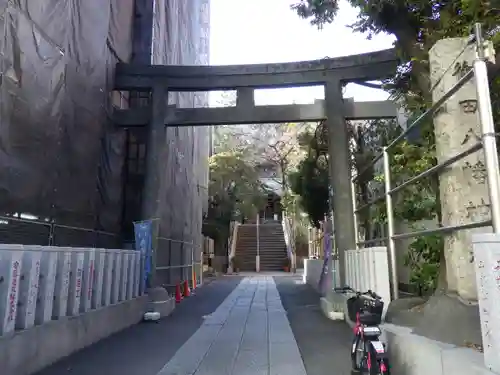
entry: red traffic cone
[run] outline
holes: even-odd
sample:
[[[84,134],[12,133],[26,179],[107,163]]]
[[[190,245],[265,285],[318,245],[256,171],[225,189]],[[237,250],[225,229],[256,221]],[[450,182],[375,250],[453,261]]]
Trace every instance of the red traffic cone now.
[[[175,295],[175,301],[176,303],[180,303],[182,299],[180,284],[178,283],[176,284]]]
[[[190,295],[190,290],[189,285],[187,280],[184,281],[184,285],[183,296],[185,297],[189,297]]]

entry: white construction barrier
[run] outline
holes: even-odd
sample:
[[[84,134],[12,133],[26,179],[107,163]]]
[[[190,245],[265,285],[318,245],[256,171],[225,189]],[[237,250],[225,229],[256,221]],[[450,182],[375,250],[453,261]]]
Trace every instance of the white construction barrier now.
[[[363,292],[369,290],[371,290],[381,296],[385,305],[386,310],[391,300],[388,259],[386,247],[371,247],[357,250],[350,250],[346,252],[345,264],[346,266],[346,284],[355,290]]]
[[[66,316],[76,316],[121,302],[130,301],[144,294],[141,285],[143,277],[143,261],[140,253],[134,250],[79,248],[8,244],[0,244],[0,337],[18,330],[26,330],[36,325],[42,325],[53,320],[59,320]]]

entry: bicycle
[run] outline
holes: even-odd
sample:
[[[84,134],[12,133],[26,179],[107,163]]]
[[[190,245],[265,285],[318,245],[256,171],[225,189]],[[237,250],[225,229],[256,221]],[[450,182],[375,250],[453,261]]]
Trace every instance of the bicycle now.
[[[387,352],[385,346],[379,339],[381,332],[379,325],[381,323],[384,304],[381,297],[370,290],[363,293],[354,291],[350,288],[342,288],[342,291],[350,291],[355,293],[355,296],[348,299],[348,313],[351,320],[355,322],[354,330],[354,336],[351,348],[351,358],[353,371],[369,375],[389,375],[389,368]]]

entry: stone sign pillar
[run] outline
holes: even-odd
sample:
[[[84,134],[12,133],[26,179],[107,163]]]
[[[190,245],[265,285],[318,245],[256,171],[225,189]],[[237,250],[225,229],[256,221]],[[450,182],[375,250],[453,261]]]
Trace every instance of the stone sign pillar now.
[[[441,172],[439,180],[443,226],[451,226],[487,220],[490,218],[490,206],[484,157],[484,152],[481,150],[453,164]],[[466,150],[481,140],[481,130],[478,116],[477,95],[473,78],[448,100],[437,113],[434,120],[434,129],[436,137],[436,154],[438,162],[442,162]],[[475,55],[474,45],[467,46],[467,38],[451,38],[438,41],[429,51],[431,82],[432,86],[436,86],[432,93],[433,102],[439,100],[472,66]],[[477,301],[477,291],[471,240],[472,233],[479,233],[491,232],[491,227],[458,231],[445,236],[445,253],[448,290],[455,293],[465,300]],[[463,49],[464,53],[454,62]]]
[[[334,230],[335,241],[338,251],[338,274],[341,286],[345,286],[345,252],[350,249],[355,249],[354,215],[352,202],[351,175],[351,157],[349,147],[349,135],[343,111],[344,106],[343,101],[341,85],[340,81],[332,80],[325,83],[325,110],[328,128],[328,136],[329,162],[331,185],[333,188],[333,205],[334,221],[335,225]]]

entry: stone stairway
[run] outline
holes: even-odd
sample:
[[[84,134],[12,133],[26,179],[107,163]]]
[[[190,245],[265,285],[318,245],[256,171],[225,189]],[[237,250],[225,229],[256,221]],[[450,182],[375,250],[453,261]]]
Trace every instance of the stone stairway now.
[[[273,271],[284,270],[285,265],[288,258],[282,225],[280,222],[272,222],[259,225],[260,271]],[[243,224],[238,227],[237,235],[236,252],[235,254],[239,262],[239,267],[240,271],[256,271],[257,241],[257,226],[254,224]]]

